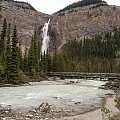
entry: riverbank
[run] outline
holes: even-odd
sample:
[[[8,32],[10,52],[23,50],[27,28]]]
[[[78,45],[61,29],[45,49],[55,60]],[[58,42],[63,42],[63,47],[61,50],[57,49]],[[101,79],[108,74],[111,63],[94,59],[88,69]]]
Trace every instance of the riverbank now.
[[[0,120],[32,120],[30,119],[35,120],[103,120],[102,117],[101,107],[104,105],[111,111],[112,111],[113,116],[114,115],[116,115],[120,114],[118,110],[115,106],[115,102],[114,101],[115,95],[111,96],[113,97],[107,97],[102,99],[100,103],[101,104],[97,104],[90,106],[76,105],[72,106],[72,108],[70,107],[63,111],[63,110],[58,108],[52,107],[47,111],[45,112],[41,112],[39,111],[39,107],[29,111],[30,112],[18,112],[11,110],[12,111],[7,111],[7,110],[3,112],[1,112],[0,116]]]
[[[13,88],[4,88],[4,90],[9,89],[14,89],[20,91],[24,89],[26,90],[25,88],[35,89],[34,93],[32,90],[31,92],[33,93],[28,93],[26,97],[22,97],[25,99],[26,102],[33,104],[30,102],[33,97],[34,97],[34,101],[40,94],[40,98],[42,94],[38,92],[40,89],[37,88],[41,88],[41,87],[45,88],[46,85],[46,89],[42,89],[43,90],[45,90],[49,88],[49,90],[54,87],[58,89],[63,90],[60,96],[60,94],[57,93],[57,95],[53,89],[52,95],[54,96],[51,96],[52,98],[53,104],[51,104],[49,99],[48,102],[46,105],[40,106],[41,104],[39,100],[40,105],[39,103],[37,106],[38,107],[33,107],[29,109],[29,111],[24,110],[26,111],[15,110],[11,108],[15,106],[9,106],[6,108],[0,109],[0,119],[3,120],[26,120],[32,119],[33,120],[42,120],[46,119],[51,120],[58,119],[62,120],[65,118],[63,117],[68,117],[68,120],[70,116],[82,115],[88,113],[92,111],[95,111],[100,108],[104,105],[109,95],[111,96],[111,92],[109,90],[109,94],[108,94],[103,98],[93,97],[92,100],[84,102],[85,101],[81,101],[78,95],[81,94],[81,93],[83,94],[82,98],[84,98],[84,94],[85,95],[87,94],[83,92],[87,89],[92,92],[96,90],[96,91],[99,90],[99,86],[104,84],[107,82],[93,81],[89,81],[74,79],[76,80],[70,79],[65,80],[49,81],[35,82],[29,83],[29,86],[24,86]],[[74,94],[73,88],[75,91],[78,91],[76,95],[73,96],[75,97],[69,98],[66,99],[66,96],[66,92],[70,94],[71,95],[70,91],[71,92],[73,91]],[[67,86],[69,89],[69,90],[65,92]],[[47,95],[49,91],[44,94],[45,97],[46,93]],[[65,96],[62,97],[63,93],[63,91]],[[104,91],[103,93],[105,92],[104,90],[100,90],[100,91]],[[82,84],[86,86],[81,86]],[[80,94],[80,92],[79,90],[82,90]],[[93,102],[91,104],[91,101],[95,101]],[[36,91],[37,89],[38,89],[38,91]],[[16,94],[17,96],[19,95],[17,94]],[[21,95],[24,96],[24,94]],[[91,91],[92,90],[93,88],[93,91]],[[46,101],[45,99],[44,102]]]
[[[90,112],[88,112],[84,114],[78,115],[76,116],[64,117],[57,119],[53,119],[56,120],[103,120],[102,117],[102,115],[101,108],[98,109]],[[105,106],[106,107],[111,111],[112,111],[112,115],[120,115],[120,111],[115,107],[115,101],[114,103],[115,96],[107,98]],[[118,116],[119,120],[120,120],[120,119]]]

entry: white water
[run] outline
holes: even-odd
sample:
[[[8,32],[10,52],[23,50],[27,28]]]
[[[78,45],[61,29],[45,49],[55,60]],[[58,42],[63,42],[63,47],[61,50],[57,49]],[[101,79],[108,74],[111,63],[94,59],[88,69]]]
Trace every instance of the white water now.
[[[81,102],[81,104],[90,105],[97,103],[99,103],[101,99],[101,97],[104,97],[106,93],[108,93],[112,91],[108,90],[99,89],[97,88],[106,82],[101,81],[87,80],[79,80],[79,83],[74,84],[62,85],[42,85],[30,86],[12,87],[6,87],[0,88],[0,105],[11,105],[13,110],[14,109],[27,110],[28,110],[32,108],[33,107],[37,107],[43,102],[47,102],[51,105],[55,106],[56,107],[62,107],[70,105],[74,105],[75,102]]]
[[[42,29],[42,35],[43,39],[42,44],[42,53],[43,55],[45,51],[46,54],[49,44],[49,39],[50,41],[48,33],[48,27],[50,22],[50,18],[47,23],[45,23],[43,28]]]

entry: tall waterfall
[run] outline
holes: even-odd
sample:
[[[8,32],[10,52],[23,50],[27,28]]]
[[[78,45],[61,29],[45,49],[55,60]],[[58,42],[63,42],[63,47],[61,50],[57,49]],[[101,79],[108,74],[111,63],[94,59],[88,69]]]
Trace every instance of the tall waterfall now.
[[[42,29],[42,39],[43,37],[42,46],[42,53],[43,55],[45,51],[46,54],[48,48],[49,42],[48,28],[50,22],[50,18],[48,21],[48,22],[45,23],[43,28]]]

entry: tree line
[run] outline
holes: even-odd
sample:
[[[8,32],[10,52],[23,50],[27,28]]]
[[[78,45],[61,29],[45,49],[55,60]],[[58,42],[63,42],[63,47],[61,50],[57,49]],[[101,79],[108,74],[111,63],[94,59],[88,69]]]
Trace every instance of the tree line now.
[[[68,6],[64,8],[59,11],[58,12],[58,13],[61,12],[72,9],[73,8],[82,7],[87,6],[91,4],[94,4],[101,3],[101,5],[104,5],[102,3],[105,3],[106,5],[108,4],[104,1],[102,0],[80,0],[82,1],[75,2],[72,4],[71,4]]]

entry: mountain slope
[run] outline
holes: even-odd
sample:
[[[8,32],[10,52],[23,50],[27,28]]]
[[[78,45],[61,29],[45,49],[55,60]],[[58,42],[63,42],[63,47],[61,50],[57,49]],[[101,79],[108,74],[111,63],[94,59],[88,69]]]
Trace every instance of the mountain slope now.
[[[59,48],[60,49],[67,41],[72,40],[79,38],[83,36],[92,36],[97,34],[101,34],[108,31],[112,31],[114,28],[119,27],[120,27],[120,7],[107,5],[107,3],[103,2],[99,2],[101,3],[91,4],[86,6],[73,8],[69,9],[64,9],[54,14],[53,15],[51,23],[51,31],[54,31],[59,38],[61,42],[57,45]]]
[[[3,0],[5,1],[0,1],[2,6],[2,10],[1,10],[0,14],[2,17],[0,20],[0,30],[1,32],[1,28],[3,23],[3,19],[6,18],[8,22],[13,23],[11,24],[16,24],[17,26],[17,27],[19,38],[22,42],[22,45],[26,45],[29,46],[31,40],[31,36],[33,35],[34,30],[42,27],[45,22],[50,16],[46,14],[36,11],[30,4],[24,2],[20,2],[12,0]]]

